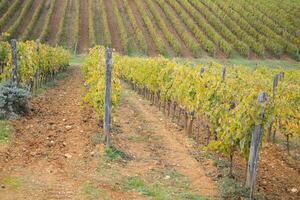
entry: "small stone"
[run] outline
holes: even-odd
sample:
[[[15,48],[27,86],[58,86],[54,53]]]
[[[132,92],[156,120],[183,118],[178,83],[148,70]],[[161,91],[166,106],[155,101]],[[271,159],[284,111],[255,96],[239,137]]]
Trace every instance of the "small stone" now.
[[[1,185],[1,188],[4,189],[6,188],[5,185]]]
[[[68,130],[71,130],[72,128],[72,126],[68,126],[70,125],[66,126],[67,131]]]
[[[89,154],[93,157],[95,154],[95,152],[93,151]]]
[[[66,142],[63,142],[63,146],[66,146]]]
[[[65,120],[67,119],[63,119],[63,122],[67,121]]]
[[[293,193],[297,193],[298,191],[298,189],[296,188],[292,188],[291,191]]]
[[[66,156],[64,157],[68,159],[72,158],[72,155],[68,153],[67,153],[63,155]]]
[[[165,180],[167,180],[171,178],[168,174],[167,176],[164,177]]]

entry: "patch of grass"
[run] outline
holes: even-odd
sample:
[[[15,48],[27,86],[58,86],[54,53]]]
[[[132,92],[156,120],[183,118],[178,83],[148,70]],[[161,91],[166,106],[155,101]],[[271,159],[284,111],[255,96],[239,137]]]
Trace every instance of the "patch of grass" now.
[[[2,143],[6,143],[8,142],[12,132],[12,128],[10,124],[6,121],[4,120],[0,120],[0,144]]]
[[[100,199],[107,200],[109,199],[106,193],[103,191],[94,186],[93,184],[89,183],[85,183],[83,186],[83,191],[85,195],[88,199]]]
[[[237,200],[243,198],[249,198],[250,194],[250,189],[244,186],[233,178],[225,177],[226,178],[221,179],[218,184],[221,195],[222,198],[227,199]]]
[[[111,148],[105,150],[104,155],[105,161],[125,161],[130,159],[130,158],[127,154],[120,150],[119,150],[112,146]]]
[[[21,183],[17,178],[9,176],[5,177],[4,176],[3,180],[0,180],[0,184],[1,183],[7,188],[11,190],[17,191],[18,190],[21,188]]]
[[[151,184],[147,184],[144,180],[137,176],[135,176],[127,178],[123,184],[124,189],[127,190],[133,190],[143,195],[150,197],[155,200],[175,200],[173,199],[180,200],[204,200],[207,198],[194,194],[190,193],[187,188],[176,187],[177,185],[170,186],[166,185],[161,182],[157,181],[156,182]],[[181,175],[176,174],[172,173],[173,177],[180,177]]]
[[[77,55],[73,54],[71,55],[70,64],[71,66],[76,65],[74,66],[79,66],[84,62],[85,56],[86,55]]]
[[[98,134],[94,134],[96,135],[92,138],[92,143],[95,145],[99,144],[103,144],[105,141],[105,136],[102,134],[96,133]]]

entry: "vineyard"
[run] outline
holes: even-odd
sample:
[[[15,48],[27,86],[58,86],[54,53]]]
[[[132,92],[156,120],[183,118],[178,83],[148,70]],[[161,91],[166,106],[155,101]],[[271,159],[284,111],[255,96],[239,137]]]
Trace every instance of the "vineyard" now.
[[[255,1],[241,1],[237,2],[232,0],[220,1],[211,0],[207,1],[191,0],[115,0],[111,1],[105,0],[89,0],[85,1],[75,0],[1,0],[0,5],[0,33],[6,32],[13,38],[24,40],[34,40],[39,39],[43,42],[53,46],[60,45],[72,50],[77,53],[85,53],[96,44],[115,48],[120,53],[131,55],[144,54],[153,56],[158,54],[170,57],[194,57],[213,56],[217,58],[233,57],[239,55],[246,58],[288,58],[299,59],[300,38],[299,5],[298,1],[288,0],[283,3],[277,0],[267,1],[263,0]]]
[[[300,199],[300,72],[299,68],[300,54],[300,2],[293,0],[282,1],[276,0],[223,0],[4,0],[0,0],[0,200],[49,199],[158,200],[199,200],[214,199],[237,200],[241,199],[262,200]]]

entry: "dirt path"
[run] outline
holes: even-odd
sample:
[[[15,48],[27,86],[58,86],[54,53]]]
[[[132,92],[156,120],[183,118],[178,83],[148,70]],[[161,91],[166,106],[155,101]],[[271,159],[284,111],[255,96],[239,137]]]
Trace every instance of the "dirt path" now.
[[[205,176],[203,168],[189,153],[190,141],[178,131],[174,125],[167,123],[158,111],[130,90],[123,90],[120,105],[114,116],[114,146],[129,156],[120,160],[115,160],[115,156],[104,152],[102,131],[99,127],[92,111],[81,105],[81,96],[83,89],[82,77],[78,66],[70,69],[65,78],[56,82],[56,87],[49,89],[44,95],[32,99],[32,109],[28,116],[12,122],[15,132],[10,145],[0,152],[0,192],[1,200],[36,199],[129,199],[144,199],[153,198],[172,199],[176,196],[180,199],[204,196],[217,197],[217,192],[215,183]]]
[[[80,5],[80,11],[79,9],[80,17],[79,33],[78,42],[78,52],[81,53],[85,53],[88,51],[89,45],[89,21],[88,6],[88,2],[90,1],[81,1],[83,0],[79,1]]]

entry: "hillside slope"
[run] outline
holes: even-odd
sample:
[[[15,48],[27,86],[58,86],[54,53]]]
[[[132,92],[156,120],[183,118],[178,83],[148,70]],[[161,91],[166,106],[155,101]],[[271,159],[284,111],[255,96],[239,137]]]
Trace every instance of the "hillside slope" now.
[[[30,22],[35,21],[26,31],[32,34],[24,38],[31,39],[37,39],[44,30],[45,41],[52,45],[62,45],[71,49],[76,49],[78,53],[85,53],[92,44],[110,45],[120,52],[130,54],[144,54],[153,55],[162,54],[168,56],[199,57],[210,55],[218,58],[231,57],[238,55],[248,58],[275,58],[289,57],[295,59],[299,59],[300,37],[300,19],[299,15],[300,3],[292,0],[288,0],[283,3],[278,0],[237,1],[233,0],[218,1],[214,0],[145,0],[141,1],[129,0],[117,0],[113,2],[108,0],[91,0],[82,2],[78,0],[62,0],[53,6],[46,0],[39,2],[47,2],[37,10],[39,1],[31,1],[31,5],[27,6],[32,12],[24,11],[22,16],[22,10],[29,1],[12,1],[2,0],[0,4],[0,32],[10,32],[13,37],[22,38],[25,27],[29,26]]]

